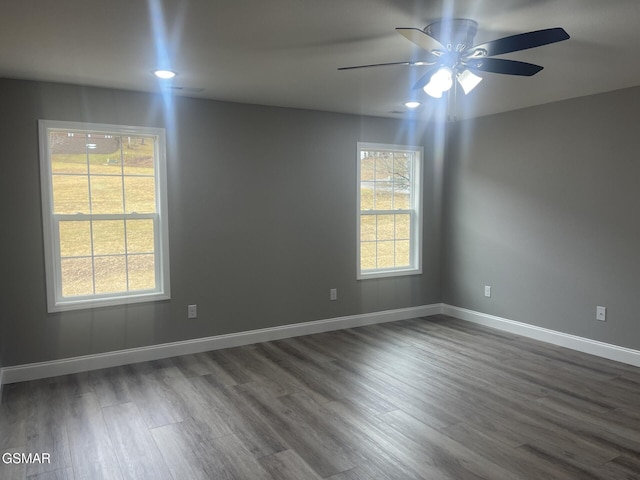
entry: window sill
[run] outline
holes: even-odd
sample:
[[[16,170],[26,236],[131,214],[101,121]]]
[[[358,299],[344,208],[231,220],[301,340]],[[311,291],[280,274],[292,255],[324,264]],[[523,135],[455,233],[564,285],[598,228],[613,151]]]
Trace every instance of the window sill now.
[[[76,310],[89,309],[112,306],[135,304],[140,303],[167,300],[171,298],[169,292],[155,292],[145,294],[103,298],[99,299],[93,298],[82,300],[73,300],[59,301],[52,305],[48,305],[48,312],[52,313]]]
[[[357,280],[363,280],[380,278],[395,277],[405,276],[418,275],[422,274],[422,268],[418,269],[405,269],[401,270],[377,271],[373,271],[369,273],[365,272],[360,272],[357,276]]]

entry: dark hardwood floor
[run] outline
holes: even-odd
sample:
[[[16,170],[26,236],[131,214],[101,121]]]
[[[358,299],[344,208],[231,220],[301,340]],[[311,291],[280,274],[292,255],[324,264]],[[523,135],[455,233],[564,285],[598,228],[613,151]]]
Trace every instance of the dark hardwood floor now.
[[[50,453],[52,463],[9,465],[0,462],[0,478],[67,479],[260,479],[297,480],[327,478],[334,480],[377,479],[447,479],[534,480],[640,479],[640,369],[442,316],[436,316],[313,335],[5,386],[0,412],[0,452]]]

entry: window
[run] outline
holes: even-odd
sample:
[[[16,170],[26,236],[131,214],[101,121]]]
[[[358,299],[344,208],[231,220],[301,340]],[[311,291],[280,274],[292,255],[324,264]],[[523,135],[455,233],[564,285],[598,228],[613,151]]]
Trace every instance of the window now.
[[[164,299],[170,298],[166,185],[165,138],[164,129],[39,120],[42,199],[48,305],[49,312]]]
[[[358,255],[357,275],[358,279],[417,274],[421,273],[422,202],[421,173],[423,151],[422,147],[358,143],[358,194],[357,251]]]

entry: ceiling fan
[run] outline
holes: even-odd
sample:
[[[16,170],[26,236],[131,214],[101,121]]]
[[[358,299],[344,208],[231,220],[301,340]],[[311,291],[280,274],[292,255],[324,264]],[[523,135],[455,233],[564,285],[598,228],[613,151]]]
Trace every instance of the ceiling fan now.
[[[424,60],[363,65],[337,68],[344,70],[396,65],[417,66],[427,65],[432,67],[414,84],[413,89],[422,89],[432,97],[439,98],[457,82],[466,95],[479,84],[482,78],[473,72],[486,72],[522,76],[532,76],[544,68],[535,64],[491,57],[541,46],[571,38],[564,29],[559,27],[534,31],[510,36],[472,46],[477,30],[478,23],[469,19],[455,18],[457,19],[442,19],[430,24],[422,30],[417,28],[396,28],[396,31],[412,42],[428,52]]]

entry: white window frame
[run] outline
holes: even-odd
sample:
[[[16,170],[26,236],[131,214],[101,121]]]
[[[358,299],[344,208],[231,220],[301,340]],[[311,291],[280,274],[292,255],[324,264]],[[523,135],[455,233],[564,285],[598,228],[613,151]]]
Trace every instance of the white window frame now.
[[[357,213],[356,229],[357,257],[356,255],[357,280],[399,276],[417,275],[422,273],[422,257],[423,221],[422,216],[423,194],[423,165],[424,149],[420,146],[414,146],[357,142]],[[411,179],[412,183],[411,208],[407,210],[396,209],[392,210],[361,210],[361,154],[363,150],[387,151],[396,152],[411,153],[415,156],[412,165]],[[403,267],[381,268],[365,270],[361,269],[361,215],[375,214],[393,214],[406,213],[411,214],[410,255],[410,267]]]
[[[161,128],[130,126],[47,120],[39,120],[40,162],[45,263],[48,312],[56,312],[170,299],[170,282],[166,160],[166,141],[165,130]],[[51,161],[50,135],[51,131],[80,132],[153,137],[155,142],[155,162],[154,166],[156,205],[156,212],[149,214],[128,213],[114,214],[54,214],[53,191],[53,177]],[[59,228],[60,220],[97,219],[103,220],[116,219],[152,219],[154,223],[154,247],[156,278],[156,289],[110,294],[96,294],[63,298],[62,291],[61,262]]]

